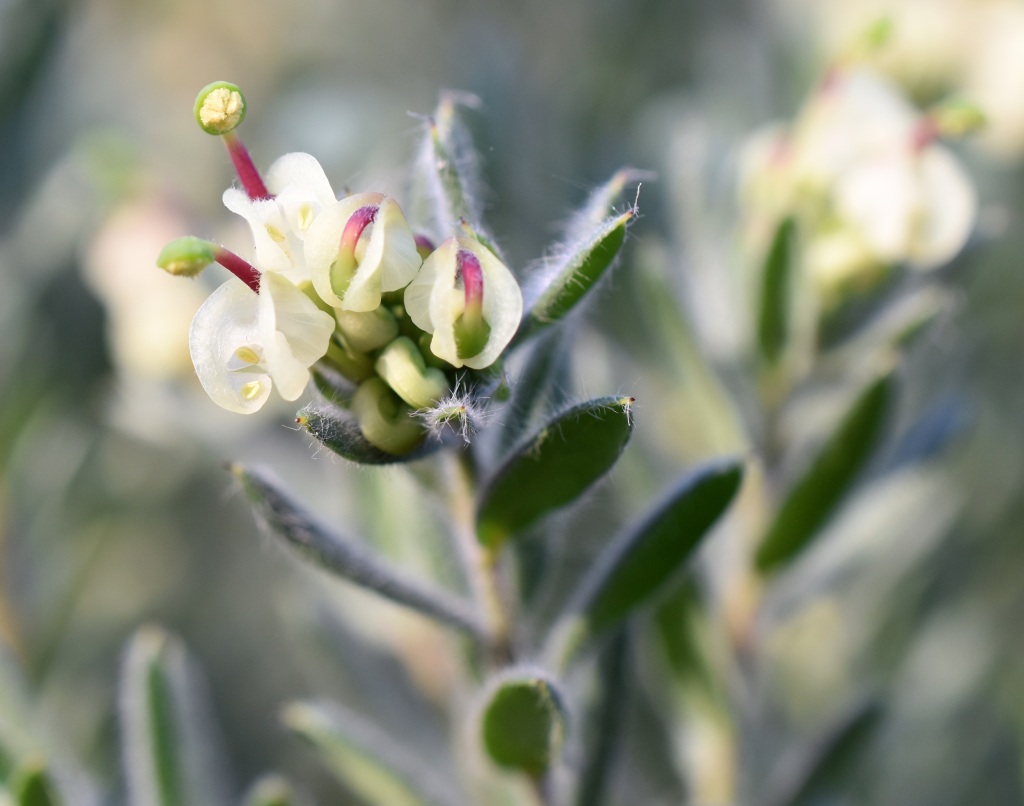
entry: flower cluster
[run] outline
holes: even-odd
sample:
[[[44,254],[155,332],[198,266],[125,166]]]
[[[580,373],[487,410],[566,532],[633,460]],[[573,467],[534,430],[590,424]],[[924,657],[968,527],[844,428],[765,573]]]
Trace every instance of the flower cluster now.
[[[274,388],[285,401],[298,399],[318,367],[345,380],[352,390],[347,402],[368,442],[396,455],[414,449],[424,438],[423,420],[409,417],[442,401],[459,382],[457,369],[482,370],[495,364],[519,327],[523,307],[521,291],[512,273],[487,246],[461,232],[435,247],[425,237],[415,236],[395,198],[373,191],[337,198],[320,164],[309,154],[293,153],[279,158],[262,178],[234,130],[245,114],[244,99],[236,86],[220,81],[203,89],[196,103],[196,119],[205,130],[223,137],[242,184],[223,193],[224,206],[247,220],[255,240],[252,263],[218,245],[192,237],[175,240],[160,255],[157,265],[175,275],[194,276],[215,261],[234,274],[206,300],[191,323],[190,348],[196,374],[214,402],[234,412],[251,413],[261,408]]]
[[[923,115],[883,78],[864,69],[833,69],[821,82],[792,123],[768,127],[751,138],[741,158],[741,198],[746,218],[748,238],[759,252],[779,221],[789,217],[797,221],[803,239],[806,271],[827,300],[850,288],[872,284],[895,265],[925,270],[946,263],[961,250],[973,226],[978,202],[969,179],[952,153],[938,139],[945,134],[959,134],[972,125],[971,109],[944,107]]]

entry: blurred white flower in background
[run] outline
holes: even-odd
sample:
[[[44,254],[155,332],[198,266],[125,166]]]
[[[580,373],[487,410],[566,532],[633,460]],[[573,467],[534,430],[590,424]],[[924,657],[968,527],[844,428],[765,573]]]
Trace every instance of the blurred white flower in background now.
[[[937,123],[914,108],[888,80],[866,69],[834,69],[820,82],[791,124],[773,124],[750,138],[740,157],[740,194],[744,218],[745,240],[754,255],[763,255],[778,223],[787,216],[796,219],[802,239],[806,272],[826,298],[850,287],[869,284],[896,265],[925,270],[952,260],[967,241],[976,216],[977,203],[973,186],[955,156],[938,141]]]

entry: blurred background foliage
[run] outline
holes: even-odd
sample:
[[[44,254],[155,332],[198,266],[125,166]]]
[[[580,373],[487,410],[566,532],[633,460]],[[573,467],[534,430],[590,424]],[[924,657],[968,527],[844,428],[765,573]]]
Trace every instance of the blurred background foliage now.
[[[956,304],[908,355],[900,400],[899,422],[925,424],[885,449],[881,463],[896,468],[907,451],[929,459],[886,485],[864,485],[872,517],[837,518],[826,540],[855,559],[816,554],[827,572],[796,571],[773,591],[755,625],[760,652],[738,723],[741,803],[784,774],[794,755],[857,694],[885,690],[889,707],[853,777],[858,786],[833,802],[927,804],[1023,803],[1024,673],[1018,632],[1024,620],[1024,382],[1024,271],[1024,173],[1024,4],[1009,1],[613,0],[542,2],[183,0],[7,0],[0,9],[0,666],[22,668],[33,709],[24,741],[57,747],[114,791],[119,787],[115,694],[122,645],[138,625],[157,621],[182,636],[204,667],[238,790],[265,769],[283,769],[330,803],[337,792],[279,723],[280,706],[295,697],[330,696],[387,722],[389,708],[419,708],[429,735],[450,682],[446,644],[421,620],[299,568],[261,537],[222,465],[228,459],[269,464],[322,513],[406,565],[442,563],[430,496],[403,470],[360,470],[333,460],[290,429],[291,406],[240,419],[210,404],[195,381],[186,351],[187,323],[205,294],[152,268],[162,244],[189,231],[244,251],[248,235],[218,204],[232,174],[220,146],[197,131],[189,111],[197,88],[219,77],[241,83],[249,100],[246,140],[260,165],[294,149],[317,155],[334,183],[398,194],[419,123],[444,87],[472,92],[482,103],[469,119],[482,154],[492,226],[515,268],[537,255],[588,190],[624,164],[649,170],[626,259],[576,334],[576,392],[635,394],[638,439],[587,508],[563,516],[561,550],[581,567],[597,548],[586,537],[601,519],[624,522],[684,463],[748,447],[702,355],[728,349],[730,312],[701,297],[684,273],[743,271],[736,238],[735,172],[737,147],[757,125],[793,114],[805,92],[859,29],[884,12],[894,19],[893,47],[877,64],[922,102],[959,90],[980,102],[992,122],[988,133],[957,147],[979,188],[982,207],[975,238],[943,276]],[[718,737],[715,724],[689,745],[657,720],[665,658],[638,650],[631,665],[641,703],[623,729],[636,741],[629,757],[648,785],[620,802],[677,803],[684,795],[671,771],[679,755],[704,753]],[[706,552],[711,567],[733,568],[736,549],[725,538]],[[725,591],[711,621],[726,630],[740,592]],[[723,341],[699,339],[691,314],[719,321]],[[387,658],[387,688],[368,674],[360,657]],[[637,642],[658,628],[656,619],[641,624]],[[14,700],[14,675],[0,689]]]

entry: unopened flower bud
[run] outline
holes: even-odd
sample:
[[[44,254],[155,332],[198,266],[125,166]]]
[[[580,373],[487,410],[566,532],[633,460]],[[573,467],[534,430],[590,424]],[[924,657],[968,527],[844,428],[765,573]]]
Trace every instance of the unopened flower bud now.
[[[367,353],[381,348],[394,340],[399,334],[398,324],[393,314],[383,306],[372,311],[362,312],[334,310],[335,317],[346,340],[354,350]]]
[[[196,277],[208,266],[216,261],[216,246],[210,242],[191,236],[186,236],[170,242],[162,250],[157,259],[157,266],[172,275],[188,277]]]
[[[224,81],[216,81],[204,87],[197,96],[194,107],[195,118],[202,129],[211,135],[224,135],[235,129],[245,117],[246,107],[244,96],[237,85]]]
[[[362,434],[372,445],[391,454],[402,455],[414,450],[425,439],[425,431],[419,423],[411,417],[411,411],[380,378],[371,378],[360,385],[351,402],[351,410],[356,417]]]
[[[402,399],[416,410],[433,405],[446,394],[448,387],[447,377],[439,369],[426,367],[424,360],[412,341],[406,337],[400,337],[387,346],[377,361],[375,367],[377,372]]]

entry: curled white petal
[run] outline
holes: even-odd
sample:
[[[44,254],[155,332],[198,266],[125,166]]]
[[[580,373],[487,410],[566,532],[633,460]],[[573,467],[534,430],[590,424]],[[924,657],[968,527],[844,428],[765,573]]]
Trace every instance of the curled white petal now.
[[[258,296],[237,278],[230,279],[216,290],[196,313],[190,330],[189,345],[197,376],[212,400],[224,408],[239,413],[253,413],[264,405],[273,386],[285,400],[294,400],[301,394],[309,378],[309,367],[325,353],[334,327],[333,318],[316,307],[304,293],[282,276],[265,271]]]
[[[223,203],[231,211],[245,218],[252,232],[255,245],[256,262],[262,270],[282,273],[294,282],[301,282],[305,277],[306,272],[299,253],[300,263],[296,266],[294,244],[295,239],[279,205],[275,199],[251,200],[243,190],[229,187],[222,196]]]
[[[288,191],[300,191],[319,204],[320,208],[326,208],[335,202],[335,195],[323,169],[317,160],[310,153],[294,152],[282,156],[273,163],[267,173],[266,181],[268,190],[275,195]]]
[[[405,290],[405,308],[414,323],[423,330],[433,334],[430,347],[433,354],[458,368],[464,365],[474,369],[482,369],[495,362],[516,332],[522,316],[523,301],[520,287],[509,269],[488,249],[473,239],[457,237],[445,241],[426,260],[415,278]],[[457,284],[458,252],[469,251],[479,260],[483,277],[483,316],[491,330],[483,349],[476,355],[466,358],[459,358],[454,325],[465,309],[465,293]]]

